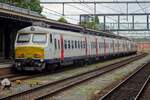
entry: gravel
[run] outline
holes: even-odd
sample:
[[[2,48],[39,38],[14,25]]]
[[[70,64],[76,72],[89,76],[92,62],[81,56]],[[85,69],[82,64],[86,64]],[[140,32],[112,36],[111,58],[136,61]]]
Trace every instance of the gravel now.
[[[99,94],[102,96],[105,93],[113,87],[114,87],[115,84],[119,82],[130,74],[141,65],[149,60],[150,60],[150,56],[148,56],[144,58],[132,63],[131,64],[126,66],[110,72],[100,76],[97,78],[91,80],[87,82],[81,84],[72,88],[73,89],[69,89],[54,96],[48,99],[51,100],[88,100],[95,99]],[[110,85],[111,87],[111,88],[109,87]],[[102,94],[99,93],[104,93]]]
[[[48,82],[52,82],[65,78],[79,74],[85,72],[98,68],[99,68],[105,65],[109,65],[109,64],[125,59],[130,57],[122,57],[124,58],[120,58],[113,60],[107,61],[91,65],[89,65],[85,67],[78,67],[74,69],[63,71],[64,72],[55,73],[48,75],[40,77],[35,78],[22,81],[22,83],[20,84],[12,83],[12,86],[10,90],[3,90],[5,91],[0,90],[0,96],[6,96],[16,93],[23,91],[27,89],[29,89],[35,87],[39,85],[44,84]],[[83,94],[86,89],[85,90],[80,89],[81,91],[82,92],[78,91],[80,92],[76,94],[81,94],[79,93]],[[38,85],[35,83],[39,83]],[[77,97],[79,96],[77,95],[76,95]],[[87,87],[89,87],[88,85]],[[91,89],[90,87],[89,89]],[[74,98],[74,95],[73,96]]]

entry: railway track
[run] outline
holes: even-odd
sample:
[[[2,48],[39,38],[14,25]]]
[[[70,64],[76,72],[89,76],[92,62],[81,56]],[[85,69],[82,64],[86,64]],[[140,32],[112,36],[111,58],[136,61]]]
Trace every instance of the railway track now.
[[[135,57],[132,57],[128,59],[123,60],[113,64],[105,66],[106,67],[99,68],[89,72],[87,72],[74,76],[64,79],[59,80],[54,82],[49,83],[26,90],[9,96],[3,97],[0,98],[1,99],[7,100],[10,99],[24,100],[26,99],[35,100],[33,99],[43,100],[43,99],[48,97],[54,95],[54,94],[64,90],[65,89],[66,89],[78,84],[91,79],[96,77],[105,73],[113,70],[126,65],[132,62],[145,56],[147,55],[145,54],[141,55],[139,55]]]
[[[144,89],[146,85],[149,81],[150,77],[150,61],[142,66],[127,78],[123,81],[117,86],[101,98],[99,99],[102,100],[138,100]]]
[[[4,66],[0,68],[0,73],[1,77],[3,75],[11,74],[12,73],[12,69],[10,68],[13,66],[7,66],[9,67]],[[4,67],[4,68],[3,69],[3,67]]]
[[[5,75],[0,77],[0,81],[5,78],[7,78],[12,82],[16,81],[17,80],[23,80],[30,79],[43,76],[51,74],[49,73],[41,73],[39,74],[30,74],[32,75],[28,74],[30,75],[24,74],[11,74]]]
[[[10,69],[10,67],[9,68],[7,68],[7,71],[9,71],[9,74],[4,75],[2,74],[2,75],[0,74],[1,76],[0,76],[0,80],[4,79],[4,78],[8,78],[11,81],[13,82],[17,80],[25,80],[25,79],[31,79],[31,78],[40,77],[40,76],[49,75],[50,73],[49,72],[43,73],[42,74],[41,73],[40,74],[35,73],[35,74],[31,74],[31,73],[27,74],[26,73],[25,74],[18,74],[18,73],[14,73],[14,71],[11,71],[12,69]],[[64,68],[64,69],[56,70],[55,72],[57,73],[57,72],[61,72],[61,71],[68,70],[68,68]],[[0,72],[3,72],[3,70],[0,70]],[[5,73],[7,73],[6,71]],[[70,67],[69,67],[70,68]],[[8,70],[9,69],[9,70]]]
[[[147,82],[146,82],[144,87],[143,88],[143,89],[139,95],[139,96],[138,100],[149,100],[150,98],[150,94],[149,96],[150,90],[150,79],[148,79]]]

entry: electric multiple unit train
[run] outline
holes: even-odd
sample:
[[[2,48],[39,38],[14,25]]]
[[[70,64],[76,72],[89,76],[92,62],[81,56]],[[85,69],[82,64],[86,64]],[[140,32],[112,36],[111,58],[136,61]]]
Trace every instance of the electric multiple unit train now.
[[[75,32],[60,30],[48,28],[45,28],[37,26],[32,26],[24,28],[18,31],[15,43],[15,66],[18,70],[41,71],[47,68],[51,69],[51,65],[56,64],[62,64],[72,62],[85,61],[89,61],[92,59],[100,59],[103,57],[114,56],[131,54],[136,53],[137,49],[137,48],[136,44],[132,41],[126,38],[119,36],[114,35],[114,36],[110,35],[104,36],[106,35],[94,35],[86,34]]]

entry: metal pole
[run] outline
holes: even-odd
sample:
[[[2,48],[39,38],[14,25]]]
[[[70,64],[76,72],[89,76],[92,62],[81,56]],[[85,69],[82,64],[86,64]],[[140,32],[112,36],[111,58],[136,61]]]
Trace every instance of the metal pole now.
[[[149,15],[147,15],[147,30],[149,30]]]
[[[127,22],[128,20],[128,2],[127,4]]]
[[[96,15],[96,3],[94,3],[94,15]]]
[[[104,31],[106,30],[105,25],[106,27],[105,23],[106,25],[106,16],[102,16],[104,17],[104,27],[103,25]]]
[[[134,31],[134,15],[132,15],[132,28]]]
[[[96,3],[94,3],[94,21],[96,25]],[[94,29],[96,29],[96,26],[94,24]]]
[[[62,3],[62,14],[64,17],[64,3]]]
[[[118,16],[118,31],[120,28],[120,16]]]

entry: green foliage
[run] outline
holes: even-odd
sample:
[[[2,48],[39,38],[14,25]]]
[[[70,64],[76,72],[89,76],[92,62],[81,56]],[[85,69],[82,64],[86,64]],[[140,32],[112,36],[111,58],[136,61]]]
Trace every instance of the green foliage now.
[[[80,23],[81,26],[86,27],[92,29],[99,30],[101,28],[99,26],[100,24],[98,16],[94,17],[90,20],[92,21],[84,21]]]
[[[95,17],[95,22],[96,24],[100,24],[98,16]]]
[[[5,3],[9,3],[17,6],[20,7],[32,10],[33,11],[37,11],[35,12],[41,13],[42,11],[42,7],[40,5],[40,0],[0,0],[0,2]]]
[[[64,23],[68,23],[67,20],[63,17],[61,17],[57,20],[60,22]]]

